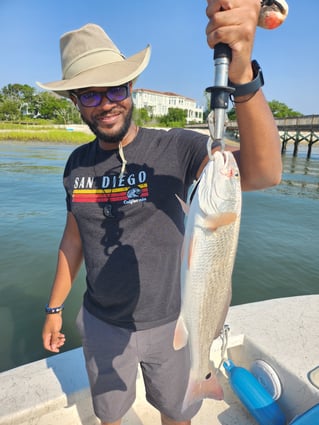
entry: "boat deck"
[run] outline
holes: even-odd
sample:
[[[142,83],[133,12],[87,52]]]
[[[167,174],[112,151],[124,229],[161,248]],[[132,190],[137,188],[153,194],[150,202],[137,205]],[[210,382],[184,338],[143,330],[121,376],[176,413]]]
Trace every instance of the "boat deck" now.
[[[226,322],[231,327],[227,355],[237,365],[249,369],[253,361],[261,359],[270,364],[279,376],[283,390],[279,403],[289,422],[297,415],[302,413],[319,402],[319,390],[308,381],[309,372],[319,366],[319,295],[313,295],[272,300],[231,307]],[[0,425],[52,425],[57,423],[61,425],[94,425],[99,424],[93,413],[83,359],[82,349],[76,349],[4,372],[0,374]],[[202,408],[192,422],[193,425],[252,425],[256,423],[234,395],[225,376],[219,376],[225,392],[225,401],[205,400]],[[140,373],[137,380],[137,397],[134,404],[123,420],[123,425],[160,425],[159,413],[145,401],[143,383]],[[219,344],[217,340],[212,347],[211,355],[216,365],[219,361]]]

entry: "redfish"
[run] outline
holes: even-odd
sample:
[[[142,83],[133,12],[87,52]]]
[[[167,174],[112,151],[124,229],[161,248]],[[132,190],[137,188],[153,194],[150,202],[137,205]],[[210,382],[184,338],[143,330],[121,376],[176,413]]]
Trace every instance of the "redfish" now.
[[[195,402],[207,398],[223,399],[223,390],[217,379],[214,368],[210,361],[210,348],[214,339],[219,336],[224,323],[231,299],[231,280],[237,247],[241,212],[241,190],[238,166],[232,153],[228,151],[222,152],[216,151],[208,162],[191,196],[192,200],[188,206],[184,206],[184,210],[189,207],[187,217],[181,263],[181,278],[182,306],[175,332],[174,345],[175,351],[188,344],[191,361],[191,367],[187,391],[184,399],[183,410]]]

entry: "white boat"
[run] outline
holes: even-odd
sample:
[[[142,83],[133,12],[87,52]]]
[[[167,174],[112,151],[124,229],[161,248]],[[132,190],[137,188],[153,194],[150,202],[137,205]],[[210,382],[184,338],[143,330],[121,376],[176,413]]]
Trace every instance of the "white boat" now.
[[[236,364],[248,370],[260,360],[269,366],[274,374],[272,382],[275,386],[279,397],[277,401],[289,424],[299,415],[303,415],[292,425],[319,424],[319,295],[302,296],[270,300],[231,307],[226,322],[230,328],[226,356]],[[79,348],[38,361],[18,367],[0,374],[0,425],[94,425],[99,424],[93,413],[83,358],[82,349]],[[193,425],[252,425],[257,423],[249,412],[238,399],[231,387],[225,373],[221,367],[220,379],[225,391],[225,401],[205,400],[199,413],[192,421]],[[135,403],[123,420],[122,425],[160,425],[159,413],[145,401],[143,383],[140,373],[137,380],[137,397]],[[217,339],[212,346],[211,357],[216,365],[220,360],[220,343]],[[311,407],[317,419],[308,422],[305,413]]]

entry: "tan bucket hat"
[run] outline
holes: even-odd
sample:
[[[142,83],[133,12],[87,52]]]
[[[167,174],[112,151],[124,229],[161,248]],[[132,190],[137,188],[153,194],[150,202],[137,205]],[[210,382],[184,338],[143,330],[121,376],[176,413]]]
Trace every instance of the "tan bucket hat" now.
[[[123,55],[102,28],[95,24],[87,24],[79,29],[65,33],[61,36],[60,43],[60,47],[62,71],[62,80],[53,82],[45,83],[37,82],[38,86],[47,90],[51,90],[62,96],[69,97],[69,91],[82,88],[91,87],[110,87],[120,85],[136,79],[147,66],[150,58],[151,49],[149,45],[143,50],[128,58]]]

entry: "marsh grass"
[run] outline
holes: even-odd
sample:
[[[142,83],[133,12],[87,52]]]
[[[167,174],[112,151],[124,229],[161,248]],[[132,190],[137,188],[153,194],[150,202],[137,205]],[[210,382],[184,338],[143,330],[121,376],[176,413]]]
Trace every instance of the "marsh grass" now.
[[[27,132],[21,131],[5,131],[0,133],[0,140],[7,141],[22,141],[26,142],[29,141],[50,142],[73,143],[81,144],[93,140],[94,136],[87,134],[75,131],[71,132],[64,130],[49,130],[45,131],[31,131]]]
[[[0,123],[0,140],[5,141],[19,141],[28,142],[30,141],[47,142],[81,144],[93,140],[94,136],[85,132],[75,131],[70,131],[64,128],[58,128],[53,126],[43,125]]]

